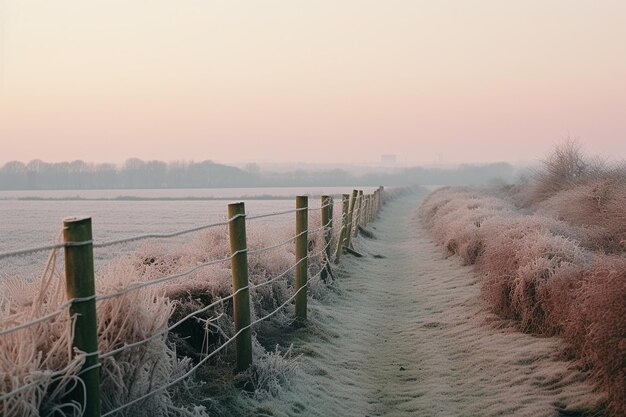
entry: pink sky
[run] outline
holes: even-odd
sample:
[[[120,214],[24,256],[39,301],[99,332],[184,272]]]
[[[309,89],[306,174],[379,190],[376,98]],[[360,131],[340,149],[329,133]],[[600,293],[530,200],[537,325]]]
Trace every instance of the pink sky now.
[[[364,163],[377,161],[381,154],[395,154],[405,163],[431,163],[443,156],[445,162],[530,161],[543,157],[553,145],[569,135],[578,139],[588,151],[626,160],[626,1],[599,2],[562,0],[524,1],[307,0],[250,2],[238,1],[162,1],[0,0],[0,163],[15,159],[122,161],[129,157],[167,160],[211,159],[220,162],[301,162]]]

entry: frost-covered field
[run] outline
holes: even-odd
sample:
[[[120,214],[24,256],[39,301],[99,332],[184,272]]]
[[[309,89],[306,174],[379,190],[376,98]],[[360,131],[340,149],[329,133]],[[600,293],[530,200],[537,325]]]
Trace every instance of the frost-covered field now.
[[[302,194],[314,196],[313,203],[319,205],[319,195],[326,194],[335,195],[352,192],[350,188],[343,187],[307,188],[202,189],[146,190],[88,190],[0,191],[0,252],[45,244],[59,233],[63,217],[85,215],[93,217],[94,239],[101,241],[122,238],[138,234],[174,231],[226,219],[227,203],[234,201],[246,201],[247,212],[252,215],[289,209],[295,206],[293,195]],[[267,218],[264,223],[292,221],[284,218]],[[131,197],[139,200],[115,200],[119,197]],[[221,200],[192,200],[203,198],[218,198]],[[364,192],[371,192],[372,188],[364,187]]]
[[[317,208],[320,204],[318,196],[324,193],[333,195],[352,192],[349,188],[341,187],[314,188],[199,189],[179,190],[111,190],[0,191],[0,253],[49,244],[59,238],[63,217],[81,215],[92,216],[94,241],[99,242],[113,240],[151,233],[167,233],[226,220],[228,199],[246,196],[251,198],[245,201],[247,214],[252,215],[288,210],[295,207],[295,200],[289,196],[300,194],[311,194],[311,206]],[[16,274],[38,277],[48,258],[44,255],[24,258],[15,258],[9,261],[0,260],[0,278]],[[104,261],[119,257],[138,248],[135,243],[95,250],[96,268]],[[289,231],[295,228],[293,216],[278,216],[257,220],[256,224],[279,227]],[[114,200],[122,195],[140,198],[165,200]],[[189,236],[169,240],[167,244],[184,244]],[[186,197],[197,198],[225,198],[225,200],[190,200]],[[31,197],[55,200],[18,200],[18,198]],[[81,198],[77,200],[65,199],[72,196]],[[364,191],[372,191],[366,187]]]
[[[221,346],[234,335],[232,316],[230,254],[227,226],[220,226],[187,235],[185,241],[148,240],[114,258],[97,260],[96,284],[98,319],[98,339],[101,362],[103,412],[109,412],[127,404],[133,404],[114,415],[150,416],[183,415],[203,416],[213,405],[213,397],[204,392],[216,386],[232,384],[232,346],[227,346],[201,369],[201,373],[213,368],[220,370],[212,378],[195,378],[188,372],[208,354]],[[0,331],[13,328],[41,317],[50,318],[0,336],[0,414],[4,416],[51,415],[62,412],[68,415],[79,415],[79,410],[64,397],[76,382],[84,355],[71,356],[71,322],[65,308],[64,276],[59,254],[51,253],[37,275],[4,272],[0,285]],[[286,214],[285,223],[251,223],[248,228],[248,247],[251,251],[278,245],[271,251],[249,255],[250,284],[258,287],[251,289],[252,321],[273,312],[292,296],[295,258],[293,244],[286,244],[294,235],[292,214]],[[291,365],[288,352],[267,351],[255,341],[255,365],[241,379],[255,391],[260,392],[271,389]],[[310,213],[309,291],[314,298],[325,291],[318,274],[322,261],[323,244],[319,211]],[[293,320],[293,309],[289,306],[271,318],[277,328],[288,327]],[[178,275],[184,276],[153,284],[155,280]],[[225,262],[203,265],[222,258]],[[208,309],[202,309],[209,304],[216,304]],[[180,384],[173,383],[184,376]]]
[[[205,393],[221,385],[232,385],[232,345],[227,345],[198,372],[217,370],[211,378],[195,378],[187,374],[208,354],[233,337],[229,238],[226,226],[218,226],[171,239],[152,239],[95,249],[99,348],[102,367],[103,411],[107,412],[141,399],[114,415],[203,415],[214,406],[215,396]],[[66,308],[62,252],[50,252],[0,259],[0,368],[0,414],[4,416],[78,414],[79,410],[64,396],[76,383],[84,355],[71,356],[72,327]],[[7,200],[0,202],[3,211],[12,215],[3,217],[3,235],[8,242],[12,236],[20,237],[25,246],[38,246],[50,242],[57,234],[61,218],[80,209],[94,217],[94,236],[96,243],[145,233],[164,233],[226,220],[226,201],[37,201]],[[270,323],[277,328],[289,327],[293,320],[292,306],[276,310],[292,296],[295,257],[292,238],[295,234],[294,213],[248,221],[248,249],[252,250],[275,247],[260,254],[249,253],[252,312],[252,320],[276,311]],[[240,379],[257,394],[273,389],[285,372],[293,366],[288,351],[266,350],[254,339],[255,365]],[[320,211],[309,212],[309,291],[314,298],[326,290],[319,276],[323,250]],[[249,216],[293,209],[293,200],[250,200],[246,207]],[[56,217],[48,242],[38,240],[50,219]],[[319,199],[310,198],[310,209],[320,207]],[[155,284],[155,279],[185,275]],[[340,217],[335,215],[336,233]],[[19,328],[34,320],[34,325]],[[338,202],[335,213],[342,212]]]

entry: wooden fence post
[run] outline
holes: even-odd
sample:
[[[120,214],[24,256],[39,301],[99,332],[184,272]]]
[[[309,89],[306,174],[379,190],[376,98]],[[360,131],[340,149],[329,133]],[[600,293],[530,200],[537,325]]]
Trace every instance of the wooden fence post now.
[[[308,196],[297,196],[296,201],[296,236],[295,248],[296,254],[296,259],[297,265],[295,271],[295,290],[297,294],[295,297],[295,310],[296,318],[300,320],[306,320],[307,316],[307,306],[308,288],[302,288],[307,285],[308,277],[308,261],[307,257],[308,253]]]
[[[235,333],[241,332],[237,337],[235,341],[236,351],[236,368],[238,372],[246,370],[252,364],[252,348],[251,329],[246,327],[250,325],[250,300],[248,284],[248,266],[245,209],[244,202],[228,204],[229,233],[231,256],[231,266],[233,293],[236,293],[233,299],[233,309]]]
[[[378,190],[375,190],[373,196],[373,205],[372,216],[372,220],[374,220],[378,211]]]
[[[334,262],[338,264],[341,253],[343,249],[344,241],[347,235],[348,222],[349,204],[350,194],[342,194],[342,208],[341,227],[337,243],[335,254],[335,258]]]
[[[361,211],[360,220],[362,226],[365,219],[365,196],[363,190],[360,190],[360,213]]]
[[[363,215],[363,191],[359,189],[358,194],[358,198],[357,200],[358,208],[356,209],[357,213],[354,226],[354,237],[358,236],[359,231],[359,227],[362,223]]]
[[[101,413],[100,373],[98,351],[95,285],[92,234],[92,223],[90,217],[75,217],[63,219],[63,238],[66,245],[64,249],[66,284],[66,292],[68,299],[84,299],[72,302],[69,309],[71,317],[75,317],[72,346],[78,350],[88,354],[82,367],[80,378],[83,383],[78,385],[69,396],[81,405],[84,417],[100,417]]]
[[[329,213],[330,219],[334,219],[334,198],[331,194],[331,196],[329,196],[330,200]],[[330,226],[332,227],[333,225],[333,223],[332,220]],[[332,233],[331,233],[331,239],[332,237]],[[331,230],[331,231],[332,232],[332,228]]]
[[[323,195],[321,198],[322,213],[321,211],[321,224],[324,229],[324,251],[323,255],[324,259],[324,267],[320,275],[323,282],[327,281],[329,267],[328,263],[330,262],[331,249],[330,245],[332,237],[332,201],[331,197],[327,195]]]
[[[351,246],[352,233],[353,217],[354,213],[355,205],[358,195],[358,190],[353,190],[349,205],[347,228],[345,247],[348,248]]]

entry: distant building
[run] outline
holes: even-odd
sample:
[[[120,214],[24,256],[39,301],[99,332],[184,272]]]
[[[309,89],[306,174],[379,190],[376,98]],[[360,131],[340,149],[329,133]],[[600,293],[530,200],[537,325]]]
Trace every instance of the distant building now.
[[[386,155],[381,155],[381,165],[385,165],[387,166],[391,165],[395,165],[397,161],[397,156],[394,154],[384,154]]]

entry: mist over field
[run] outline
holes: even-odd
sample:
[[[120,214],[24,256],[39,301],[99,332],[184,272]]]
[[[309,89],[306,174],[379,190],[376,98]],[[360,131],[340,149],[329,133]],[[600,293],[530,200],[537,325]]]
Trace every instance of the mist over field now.
[[[463,164],[457,167],[384,167],[378,168],[345,166],[341,169],[302,169],[277,171],[261,170],[257,164],[249,164],[242,168],[220,164],[210,161],[196,162],[179,162],[145,161],[135,158],[126,161],[123,165],[89,163],[82,161],[51,163],[35,160],[25,164],[18,161],[9,162],[0,168],[0,190],[93,189],[189,188],[268,187],[352,186],[403,185],[443,185],[484,184],[493,180],[512,181],[516,174],[525,170],[506,163],[476,164]]]

